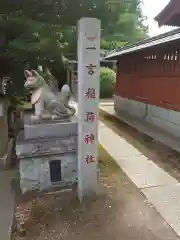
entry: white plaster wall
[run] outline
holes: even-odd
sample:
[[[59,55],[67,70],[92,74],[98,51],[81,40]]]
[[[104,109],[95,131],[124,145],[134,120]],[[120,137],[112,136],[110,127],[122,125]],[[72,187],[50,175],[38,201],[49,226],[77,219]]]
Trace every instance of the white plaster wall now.
[[[180,137],[180,112],[175,111],[166,109],[151,105],[147,105],[143,103],[126,98],[121,97],[119,96],[115,96],[115,109],[118,115],[119,113],[120,115],[120,111],[123,111],[128,113],[138,118],[158,127],[163,130],[177,137]],[[146,111],[147,109],[148,107],[148,111]]]

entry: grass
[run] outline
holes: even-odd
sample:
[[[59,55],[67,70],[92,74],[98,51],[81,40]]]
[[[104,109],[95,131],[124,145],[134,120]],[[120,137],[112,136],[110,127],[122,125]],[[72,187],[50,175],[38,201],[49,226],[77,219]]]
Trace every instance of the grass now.
[[[103,147],[100,143],[99,145],[99,158],[100,166],[104,167],[113,172],[115,172],[119,171],[119,166],[116,162],[110,155]]]

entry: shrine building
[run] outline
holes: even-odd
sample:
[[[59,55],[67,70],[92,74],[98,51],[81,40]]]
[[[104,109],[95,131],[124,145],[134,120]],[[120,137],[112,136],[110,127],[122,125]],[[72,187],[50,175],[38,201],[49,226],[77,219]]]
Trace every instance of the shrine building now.
[[[156,129],[166,133],[174,137],[180,137],[180,1],[178,0],[171,0],[167,6],[162,10],[155,19],[158,22],[159,26],[164,26],[162,25],[179,27],[172,31],[138,42],[133,45],[124,47],[120,51],[112,53],[105,58],[109,60],[117,60],[117,66],[115,100],[115,110],[119,117],[126,122],[129,122],[133,117],[134,121],[134,127],[137,127],[137,122],[142,123],[146,126],[151,126]]]

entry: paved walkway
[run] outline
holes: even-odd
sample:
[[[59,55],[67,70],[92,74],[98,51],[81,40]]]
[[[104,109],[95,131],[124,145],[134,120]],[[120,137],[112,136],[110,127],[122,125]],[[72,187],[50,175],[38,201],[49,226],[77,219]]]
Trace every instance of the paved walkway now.
[[[154,139],[175,150],[180,153],[180,138],[175,137],[164,131],[159,129],[159,128],[148,123],[143,120],[141,120],[138,118],[127,113],[122,111],[121,114],[122,115],[117,115],[114,110],[114,105],[112,101],[103,102],[100,104],[101,111],[102,110],[113,116],[114,116],[119,119],[136,129],[140,132],[144,133],[148,135]]]
[[[159,167],[152,161],[148,159],[140,152],[134,147],[101,122],[100,121],[99,141],[106,150],[116,161],[120,167],[127,175],[133,182],[141,192],[147,197],[148,201],[152,203],[156,209],[170,226],[173,228],[176,233],[180,236],[180,183]],[[108,113],[113,115],[111,103],[99,107]]]

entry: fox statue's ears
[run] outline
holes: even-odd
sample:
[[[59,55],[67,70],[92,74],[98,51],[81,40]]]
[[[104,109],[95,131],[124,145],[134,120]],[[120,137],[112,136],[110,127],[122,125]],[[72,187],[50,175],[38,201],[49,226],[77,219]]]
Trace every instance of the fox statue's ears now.
[[[26,70],[24,72],[26,79],[30,77],[32,77],[32,73],[30,71]]]
[[[36,77],[40,75],[34,70],[32,70],[31,73],[32,73],[32,77]]]
[[[40,75],[34,70],[30,71],[29,70],[25,70],[24,72],[26,79],[30,77],[36,77]]]

